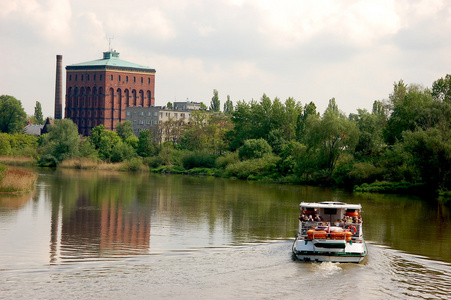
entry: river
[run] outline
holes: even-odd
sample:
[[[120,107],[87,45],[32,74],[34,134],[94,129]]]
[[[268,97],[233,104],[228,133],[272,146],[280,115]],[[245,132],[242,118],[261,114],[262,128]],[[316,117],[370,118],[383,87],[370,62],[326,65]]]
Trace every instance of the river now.
[[[273,299],[277,298],[288,299],[451,299],[451,206],[413,197],[389,195],[353,194],[344,191],[316,187],[274,184],[222,179],[171,175],[138,174],[71,170],[39,170],[39,178],[33,194],[12,197],[0,194],[0,299]],[[299,205],[301,201],[317,202],[329,200],[363,204],[364,235],[368,242],[369,254],[362,264],[306,263],[292,259],[291,247],[298,225]]]

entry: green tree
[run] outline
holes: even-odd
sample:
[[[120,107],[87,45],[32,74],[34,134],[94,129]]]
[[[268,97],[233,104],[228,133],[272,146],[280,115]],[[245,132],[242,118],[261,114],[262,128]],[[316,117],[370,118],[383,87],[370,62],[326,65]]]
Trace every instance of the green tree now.
[[[252,159],[261,158],[266,154],[271,154],[272,150],[271,146],[268,144],[266,140],[262,139],[249,139],[251,140],[246,140],[243,145],[239,150],[239,156],[240,160],[247,160]]]
[[[428,114],[428,110],[434,102],[430,91],[418,85],[405,85],[401,82],[394,86],[394,92],[390,96],[390,104],[392,108],[391,114],[384,129],[384,137],[387,143],[392,145],[398,140],[402,140],[402,133],[405,131],[413,131],[417,128],[423,128],[430,127],[430,115]]]
[[[319,112],[318,114],[316,110],[316,106],[313,102],[309,102],[311,103],[305,105],[302,113],[298,115],[296,126],[296,135],[297,141],[304,141],[305,135],[305,128],[307,120],[309,116],[319,117]]]
[[[403,144],[404,150],[412,154],[413,162],[418,169],[424,183],[427,183],[432,190],[447,188],[451,187],[446,184],[451,182],[451,132],[446,132],[445,134],[436,128],[432,128],[425,130],[420,129],[420,130],[413,132],[405,131]]]
[[[134,135],[132,122],[128,120],[125,120],[127,121],[117,123],[116,126],[116,131],[119,136],[120,138],[121,136],[122,141],[125,141],[130,137]]]
[[[167,106],[168,109],[172,109],[173,107],[173,103],[172,102],[168,102],[166,106]]]
[[[200,104],[200,109],[203,110],[207,110],[207,106],[202,102]]]
[[[156,149],[155,144],[154,146],[155,141],[152,135],[152,132],[148,130],[142,130],[140,133],[138,140],[137,154],[142,157],[149,157],[155,154],[156,153]]]
[[[227,95],[227,100],[224,104],[224,108],[223,110],[225,114],[230,114],[232,113],[234,108],[233,107],[233,103],[230,99],[230,97],[231,96]]]
[[[22,132],[24,127],[26,123],[26,114],[24,110],[20,101],[15,98],[11,96],[5,95],[0,95],[0,132],[9,133],[17,133]]]
[[[211,100],[210,109],[211,110],[217,112],[221,111],[220,110],[220,102],[218,94],[218,92],[215,88],[213,91],[213,96]]]
[[[436,99],[441,100],[439,101],[451,103],[451,75],[447,74],[444,79],[443,77],[433,82],[432,87],[432,96]]]
[[[80,137],[78,133],[78,129],[76,124],[69,119],[63,119],[61,120],[55,120],[55,123],[49,127],[49,133],[45,136],[42,144],[43,152],[44,154],[55,158],[56,161],[58,162],[78,156],[79,151]]]
[[[36,124],[41,125],[45,124],[44,123],[44,120],[42,110],[41,103],[38,101],[36,101],[36,105],[34,111],[34,115],[36,122]]]
[[[92,143],[98,151],[100,159],[105,160],[111,160],[113,153],[113,148],[117,145],[121,144],[122,140],[116,132],[107,130],[103,124],[97,126],[92,129],[90,138]]]
[[[354,121],[350,120],[340,112],[334,98],[332,98],[322,118],[312,115],[308,116],[306,127],[306,136],[307,146],[311,152],[313,151],[318,158],[319,167],[331,171],[333,171],[335,164],[341,153],[348,151],[352,152],[358,140],[358,129]]]

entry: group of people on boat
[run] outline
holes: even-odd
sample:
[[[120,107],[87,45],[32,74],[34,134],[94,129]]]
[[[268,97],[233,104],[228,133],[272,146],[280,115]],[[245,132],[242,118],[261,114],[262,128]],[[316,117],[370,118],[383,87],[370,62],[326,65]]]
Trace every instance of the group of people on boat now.
[[[323,221],[323,217],[322,219],[318,214],[307,214],[301,213],[300,217],[299,215],[299,220],[303,222],[319,222]]]
[[[342,226],[347,223],[361,224],[360,223],[362,222],[362,218],[361,215],[357,215],[359,216],[353,216],[355,217],[350,216],[346,216],[341,220],[337,220],[335,223],[336,226]]]

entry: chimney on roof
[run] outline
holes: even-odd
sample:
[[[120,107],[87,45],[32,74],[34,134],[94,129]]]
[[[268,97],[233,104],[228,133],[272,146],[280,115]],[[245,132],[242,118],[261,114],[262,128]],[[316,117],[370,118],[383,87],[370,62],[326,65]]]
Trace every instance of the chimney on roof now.
[[[55,102],[54,115],[54,119],[62,119],[62,55],[57,55],[56,58],[56,72],[55,93]]]

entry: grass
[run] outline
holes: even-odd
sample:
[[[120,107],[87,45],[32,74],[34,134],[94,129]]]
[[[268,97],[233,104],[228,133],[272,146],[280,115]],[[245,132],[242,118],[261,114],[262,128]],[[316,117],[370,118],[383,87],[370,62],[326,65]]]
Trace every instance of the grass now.
[[[33,158],[28,157],[24,156],[9,156],[3,155],[1,156],[0,157],[0,163],[3,163],[8,165],[21,166],[32,166],[36,165],[36,160]]]
[[[0,192],[5,193],[20,193],[27,192],[33,190],[35,181],[36,182],[38,175],[30,171],[18,168],[12,167],[8,167],[3,171],[2,178],[0,184]]]

